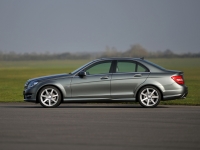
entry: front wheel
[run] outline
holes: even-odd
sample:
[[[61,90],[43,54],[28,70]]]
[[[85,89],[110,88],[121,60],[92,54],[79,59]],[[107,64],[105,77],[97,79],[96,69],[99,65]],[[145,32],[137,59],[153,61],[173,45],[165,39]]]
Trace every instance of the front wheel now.
[[[138,98],[140,105],[144,107],[156,107],[159,103],[161,99],[161,95],[159,90],[156,88],[152,86],[146,86],[144,87],[139,91]]]
[[[39,95],[38,94],[40,104],[44,107],[50,108],[57,107],[60,105],[61,101],[61,95],[60,91],[56,88],[52,86],[47,86],[45,87],[44,87],[40,90]]]

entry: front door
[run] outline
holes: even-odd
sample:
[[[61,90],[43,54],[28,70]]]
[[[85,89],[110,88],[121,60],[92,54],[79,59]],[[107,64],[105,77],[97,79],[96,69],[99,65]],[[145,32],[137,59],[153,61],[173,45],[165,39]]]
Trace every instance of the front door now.
[[[79,77],[78,75],[73,78],[71,84],[72,94],[72,98],[110,98],[110,89],[111,75],[110,70],[112,62],[113,61],[101,61],[103,62],[94,63],[96,64],[90,66],[83,70],[81,71],[85,71],[87,74],[87,75],[83,77]]]

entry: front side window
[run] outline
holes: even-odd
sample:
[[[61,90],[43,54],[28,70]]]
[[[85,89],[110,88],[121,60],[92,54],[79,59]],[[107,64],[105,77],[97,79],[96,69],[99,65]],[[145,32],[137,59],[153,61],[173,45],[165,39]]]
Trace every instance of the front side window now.
[[[100,63],[91,67],[90,68],[85,70],[85,71],[87,74],[88,75],[102,74],[106,74],[109,73],[111,65],[111,62],[103,62],[105,63]]]

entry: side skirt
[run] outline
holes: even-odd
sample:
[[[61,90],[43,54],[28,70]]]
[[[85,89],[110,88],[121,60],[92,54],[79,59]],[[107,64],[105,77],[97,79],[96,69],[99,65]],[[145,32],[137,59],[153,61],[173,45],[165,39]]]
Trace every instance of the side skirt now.
[[[133,102],[137,100],[134,98],[122,98],[116,99],[102,98],[66,98],[62,101],[65,102],[71,103],[75,102],[73,103],[80,102],[78,103],[87,102],[87,103],[94,102],[100,103],[104,102],[108,103],[109,101],[110,103],[117,102]]]

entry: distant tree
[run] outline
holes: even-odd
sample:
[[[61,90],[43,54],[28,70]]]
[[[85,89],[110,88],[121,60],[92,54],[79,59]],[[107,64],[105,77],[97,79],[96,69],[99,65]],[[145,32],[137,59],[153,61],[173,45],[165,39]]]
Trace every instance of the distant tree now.
[[[174,56],[174,53],[169,49],[165,50],[163,53],[163,57],[165,57],[169,58]]]
[[[109,46],[106,46],[106,49],[101,56],[102,57],[120,57],[121,55],[121,53],[114,47],[111,48],[111,50]]]
[[[147,57],[148,55],[148,53],[146,49],[139,44],[134,44],[136,45],[132,45],[130,49],[124,53],[123,52],[123,56],[128,57]]]

